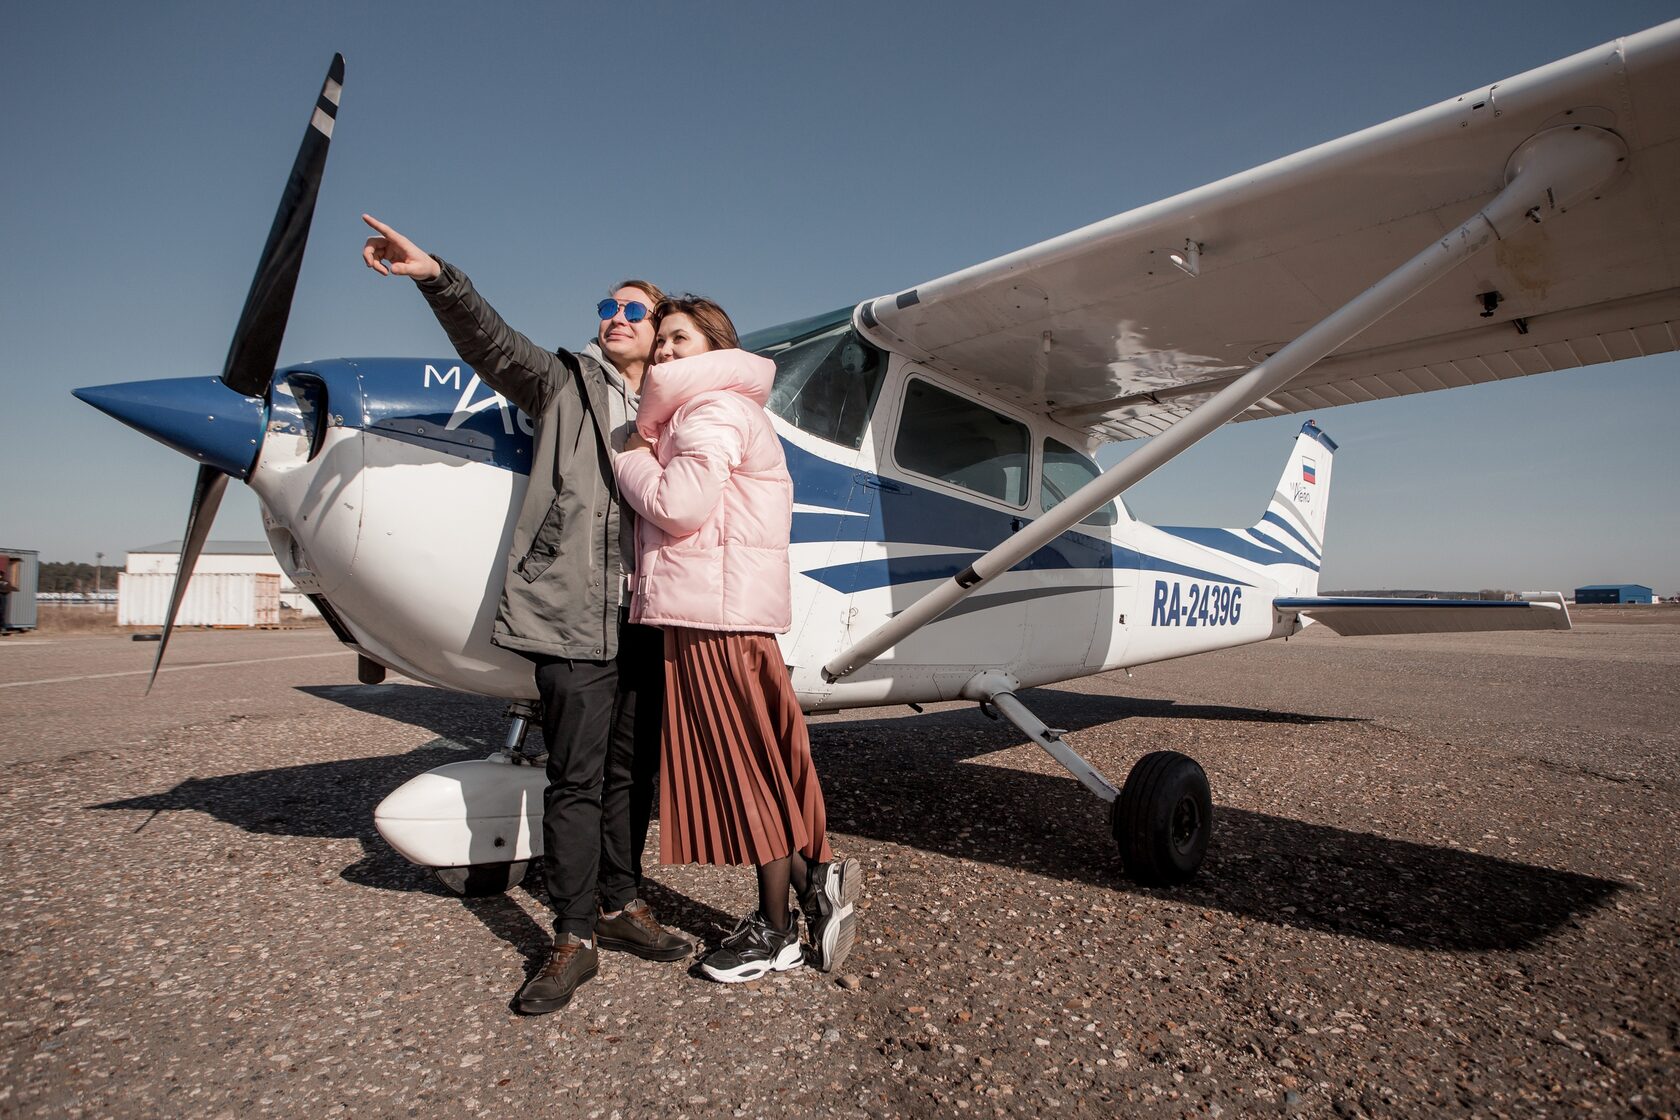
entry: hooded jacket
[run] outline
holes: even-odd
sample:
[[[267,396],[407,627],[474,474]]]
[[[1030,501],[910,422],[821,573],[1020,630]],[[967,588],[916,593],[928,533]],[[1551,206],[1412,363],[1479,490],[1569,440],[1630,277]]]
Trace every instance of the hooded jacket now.
[[[507,569],[492,633],[494,644],[527,654],[600,661],[616,657],[619,634],[619,534],[630,530],[615,498],[609,448],[610,417],[605,356],[594,342],[578,353],[544,350],[508,325],[456,267],[440,260],[440,276],[417,284],[462,359],[488,384],[534,421],[530,476],[507,556]]]
[[[788,554],[794,490],[779,440],[765,410],[775,372],[773,361],[736,349],[709,352],[650,367],[643,381],[637,424],[652,449],[620,453],[613,462],[622,498],[637,514],[637,563],[633,579],[632,622],[715,630],[783,633],[791,627],[791,593]]]

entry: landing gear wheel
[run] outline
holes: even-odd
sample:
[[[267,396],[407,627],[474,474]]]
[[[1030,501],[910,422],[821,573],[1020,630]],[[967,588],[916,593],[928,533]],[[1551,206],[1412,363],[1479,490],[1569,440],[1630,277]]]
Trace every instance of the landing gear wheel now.
[[[1169,750],[1147,754],[1134,765],[1112,810],[1111,826],[1126,874],[1139,884],[1153,886],[1181,884],[1194,876],[1203,861],[1212,829],[1212,807],[1209,783],[1201,766],[1189,757]]]
[[[487,897],[506,892],[519,884],[525,877],[530,861],[518,861],[431,869],[434,875],[441,884],[454,893],[469,898]]]

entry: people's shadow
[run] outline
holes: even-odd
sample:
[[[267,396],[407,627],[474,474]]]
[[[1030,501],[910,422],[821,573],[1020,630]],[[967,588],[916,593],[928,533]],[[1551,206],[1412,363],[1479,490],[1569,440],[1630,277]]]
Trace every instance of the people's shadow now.
[[[510,702],[501,699],[458,693],[422,685],[394,682],[375,685],[343,684],[298,686],[296,691],[358,711],[378,715],[406,725],[426,729],[437,738],[424,746],[461,751],[463,757],[477,757],[502,747],[507,722],[504,716]]]
[[[1185,886],[1148,892],[1124,879],[1103,807],[1071,777],[1006,769],[975,760],[975,756],[1023,745],[1019,731],[964,707],[907,719],[824,720],[812,724],[813,749],[822,778],[831,830],[1130,893],[1165,896],[1284,926],[1332,932],[1405,947],[1474,950],[1528,947],[1624,888],[1615,882],[1446,847],[1421,844],[1218,805],[1213,844],[1201,874]],[[498,740],[500,703],[405,685],[311,690],[316,695],[434,731],[438,739],[406,753],[188,779],[168,791],[99,805],[105,809],[202,812],[251,832],[358,840],[364,856],[340,872],[347,881],[379,889],[447,893],[430,875],[406,862],[377,836],[371,808],[400,783],[438,765],[475,756],[456,745]],[[1075,730],[1137,717],[1306,725],[1340,717],[1033,690],[1023,697],[1047,722]],[[648,898],[662,918],[700,940],[729,925],[731,916],[651,881]],[[486,925],[529,957],[549,936],[510,898],[466,903]],[[540,893],[540,866],[533,862],[524,890]]]
[[[199,811],[251,833],[356,840],[362,856],[339,871],[341,879],[359,886],[459,898],[426,870],[404,860],[376,833],[372,810],[387,794],[413,777],[441,765],[483,756],[502,744],[506,702],[414,685],[306,686],[305,693],[433,732],[433,740],[400,754],[274,768],[208,778],[188,778],[166,791],[94,805],[99,809],[146,811],[135,829],[144,829],[161,812]],[[460,900],[489,929],[529,958],[545,953],[550,936],[510,895]],[[663,921],[699,939],[713,933],[729,916],[650,879],[645,894]],[[541,859],[532,861],[520,888],[546,910]]]
[[[463,898],[462,902],[488,929],[521,952],[529,972],[542,966],[552,941],[552,929],[533,920],[528,911],[506,894],[475,898]],[[716,939],[717,931],[729,928],[735,919],[732,915],[694,899],[650,877],[645,877],[639,894],[664,925],[687,934],[698,945]],[[533,899],[539,912],[548,912],[547,897],[543,884],[541,859],[532,862],[529,872],[519,888]]]

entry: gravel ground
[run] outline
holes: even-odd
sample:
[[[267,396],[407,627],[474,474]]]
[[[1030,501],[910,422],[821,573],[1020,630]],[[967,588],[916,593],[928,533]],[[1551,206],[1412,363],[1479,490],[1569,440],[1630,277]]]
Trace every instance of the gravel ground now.
[[[579,1117],[861,1115],[1413,1116],[1671,1115],[1680,1105],[1675,797],[1680,778],[1680,613],[1578,612],[1575,633],[1349,640],[1318,634],[1027,693],[1027,703],[1116,781],[1142,752],[1171,746],[1197,757],[1213,780],[1218,832],[1202,875],[1183,889],[1139,890],[1121,878],[1102,807],[1016,731],[961,705],[906,719],[895,710],[819,718],[813,732],[837,849],[866,868],[862,938],[842,977],[799,971],[741,987],[709,985],[682,966],[604,955],[600,975],[560,1014],[527,1020],[510,1012],[510,995],[547,949],[547,909],[535,882],[492,900],[454,899],[386,848],[371,827],[371,806],[402,779],[500,740],[499,706],[405,683],[353,686],[353,665],[323,634],[180,634],[178,666],[142,704],[142,672],[152,649],[107,638],[0,644],[0,838],[7,888],[0,910],[0,1116],[495,1116],[536,1106]],[[693,936],[711,939],[752,901],[750,872],[652,866],[648,895],[659,915]]]

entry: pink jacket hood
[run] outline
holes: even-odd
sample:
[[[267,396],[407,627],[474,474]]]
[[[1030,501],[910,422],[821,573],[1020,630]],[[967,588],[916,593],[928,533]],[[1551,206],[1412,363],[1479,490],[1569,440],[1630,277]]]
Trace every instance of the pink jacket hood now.
[[[775,371],[774,362],[734,349],[707,353],[654,366],[644,378],[637,425],[651,447],[619,454],[612,460],[623,500],[638,514],[636,570],[633,574],[632,622],[703,629],[781,633],[791,628],[789,544],[794,490],[778,435],[765,409]]]
[[[761,407],[768,401],[776,369],[774,361],[736,348],[703,353],[649,367],[642,384],[636,424],[644,438],[655,439],[677,409],[700,394],[720,391],[738,393]]]

